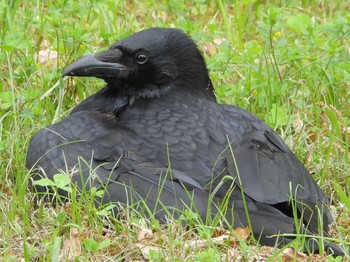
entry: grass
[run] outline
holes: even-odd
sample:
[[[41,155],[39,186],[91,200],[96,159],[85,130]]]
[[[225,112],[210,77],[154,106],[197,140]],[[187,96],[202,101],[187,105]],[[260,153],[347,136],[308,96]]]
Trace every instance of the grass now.
[[[180,223],[175,221],[166,227],[154,221],[149,224],[137,214],[118,220],[111,217],[104,217],[92,204],[86,205],[73,198],[70,204],[54,206],[46,203],[34,201],[34,194],[28,191],[28,172],[25,167],[26,150],[30,137],[40,129],[64,118],[77,103],[104,86],[101,81],[93,79],[68,79],[63,81],[60,74],[69,63],[81,56],[104,49],[117,40],[132,33],[151,26],[178,27],[189,33],[198,44],[205,55],[218,99],[222,103],[238,105],[256,114],[276,130],[305,164],[321,187],[334,200],[332,208],[336,222],[331,230],[333,238],[349,243],[350,227],[349,221],[350,209],[349,201],[350,183],[349,147],[350,95],[350,40],[350,3],[341,0],[323,1],[304,0],[300,1],[203,1],[132,1],[98,0],[17,1],[0,0],[0,77],[0,234],[0,256],[3,260],[16,261],[21,259],[42,261],[63,259],[65,242],[76,248],[78,260],[133,260],[144,259],[142,252],[145,246],[159,247],[147,253],[150,259],[156,261],[170,260],[215,261],[239,257],[245,259],[254,257],[265,259],[274,255],[282,259],[276,250],[242,243],[233,248],[226,244],[219,246],[212,241],[212,228],[202,226],[196,231],[183,229]],[[138,237],[146,228],[153,229],[148,238]],[[333,258],[322,255],[315,258],[332,261]],[[194,240],[207,240],[201,246]]]

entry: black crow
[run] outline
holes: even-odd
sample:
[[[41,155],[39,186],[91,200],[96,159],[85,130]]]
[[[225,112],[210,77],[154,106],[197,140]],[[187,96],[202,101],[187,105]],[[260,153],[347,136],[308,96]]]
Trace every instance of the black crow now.
[[[220,211],[228,224],[235,227],[250,226],[262,244],[274,245],[276,240],[267,236],[282,233],[296,233],[294,213],[298,216],[306,231],[317,234],[326,231],[332,219],[329,209],[329,198],[322,192],[306,169],[276,133],[257,117],[240,108],[217,103],[204,59],[194,42],[182,30],[174,29],[152,28],[137,33],[115,43],[108,50],[84,57],[71,64],[64,72],[63,76],[81,76],[102,78],[107,83],[106,87],[89,97],[74,108],[69,116],[60,122],[39,131],[30,141],[26,165],[34,174],[34,181],[45,175],[50,178],[60,172],[67,173],[79,187],[87,189],[94,187],[106,189],[102,203],[115,202],[126,204],[142,200],[154,214],[157,219],[164,221],[166,216],[171,214],[176,218],[187,208],[194,210],[205,220],[212,219]],[[287,237],[279,237],[282,244],[291,240]],[[220,210],[219,206],[226,206],[225,212]],[[37,187],[39,191],[45,188]]]

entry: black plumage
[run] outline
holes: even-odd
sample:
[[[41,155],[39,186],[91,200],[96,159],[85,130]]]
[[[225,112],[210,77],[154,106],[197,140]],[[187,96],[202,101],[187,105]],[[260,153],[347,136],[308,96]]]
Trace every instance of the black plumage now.
[[[319,233],[319,224],[324,232],[333,220],[328,208],[329,199],[319,188],[303,165],[273,130],[255,116],[237,107],[216,103],[212,84],[202,55],[192,40],[180,30],[153,28],[135,34],[113,44],[109,50],[79,59],[67,68],[63,74],[67,76],[91,76],[105,79],[107,86],[79,104],[66,119],[40,131],[32,139],[29,146],[26,166],[33,171],[35,180],[43,176],[51,178],[54,174],[64,171],[71,174],[73,182],[88,189],[94,186],[106,188],[106,193],[102,202],[116,201],[124,204],[143,199],[157,219],[164,220],[167,213],[164,207],[176,217],[189,206],[206,220],[208,211],[212,217],[218,213],[218,205],[228,198],[228,211],[225,217],[230,224],[237,227],[249,225],[245,212],[243,197],[248,208],[253,233],[260,238],[260,243],[273,245],[276,239],[266,237],[274,234],[295,232],[290,199],[294,197],[300,218],[309,232]],[[282,243],[288,242],[290,238],[279,238]],[[338,253],[337,247],[329,244]]]

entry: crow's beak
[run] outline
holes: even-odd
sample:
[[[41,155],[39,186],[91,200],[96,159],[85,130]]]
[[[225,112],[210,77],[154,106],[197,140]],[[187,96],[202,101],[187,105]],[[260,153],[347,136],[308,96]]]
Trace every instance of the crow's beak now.
[[[124,78],[128,76],[127,68],[123,65],[119,63],[122,57],[122,52],[119,50],[108,50],[103,52],[83,57],[74,62],[63,71],[62,76],[84,76],[88,77],[109,78]]]

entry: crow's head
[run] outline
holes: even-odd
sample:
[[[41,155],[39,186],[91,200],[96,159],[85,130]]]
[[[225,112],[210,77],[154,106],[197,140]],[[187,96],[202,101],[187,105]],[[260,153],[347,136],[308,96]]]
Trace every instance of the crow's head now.
[[[139,92],[143,96],[158,96],[171,90],[179,89],[186,90],[211,99],[215,99],[212,86],[205,63],[202,55],[193,41],[184,33],[180,30],[176,29],[153,28],[136,33],[115,43],[108,50],[88,56],[82,58],[71,64],[63,73],[64,76],[91,76],[104,79],[107,83],[109,88],[117,89],[127,89],[130,91],[120,90],[124,94],[130,92],[135,93]]]

